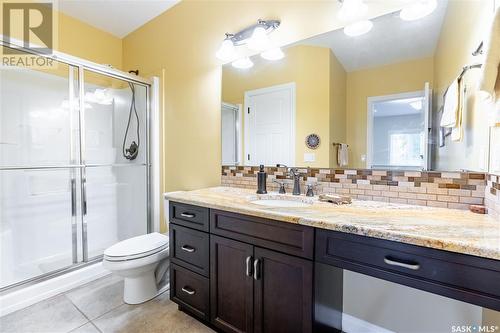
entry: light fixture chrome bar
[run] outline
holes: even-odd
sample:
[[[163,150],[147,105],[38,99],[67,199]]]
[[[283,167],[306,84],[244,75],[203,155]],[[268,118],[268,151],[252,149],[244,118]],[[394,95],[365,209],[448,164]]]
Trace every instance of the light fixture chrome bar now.
[[[230,37],[231,41],[237,46],[246,44],[248,39],[251,37],[256,27],[261,26],[265,28],[267,35],[279,27],[281,22],[278,20],[263,20],[259,19],[257,23],[242,30],[234,34],[227,33],[226,36]]]

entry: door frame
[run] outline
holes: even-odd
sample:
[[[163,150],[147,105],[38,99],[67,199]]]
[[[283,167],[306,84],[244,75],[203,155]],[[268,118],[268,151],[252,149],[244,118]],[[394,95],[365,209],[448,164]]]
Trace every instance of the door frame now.
[[[373,142],[372,138],[373,134],[373,121],[374,117],[373,110],[373,104],[377,102],[398,99],[402,99],[420,97],[425,98],[425,90],[417,90],[419,91],[414,91],[388,95],[372,96],[367,98],[367,117],[366,156],[366,168],[371,170],[373,161]],[[428,112],[425,116],[425,122],[428,123]],[[428,125],[426,123],[425,128],[427,129]],[[425,165],[427,167],[427,161]]]
[[[221,107],[226,107],[230,108],[234,110],[236,114],[236,127],[235,132],[236,142],[235,146],[236,152],[236,160],[234,165],[242,165],[243,154],[242,149],[242,113],[242,104],[234,104],[222,101]],[[221,153],[222,155],[222,150]]]
[[[244,96],[244,110],[247,110],[247,114],[243,112],[244,134],[244,147],[242,165],[250,165],[248,158],[249,150],[250,152],[249,137],[249,127],[247,119],[250,98],[257,95],[288,89],[290,90],[291,99],[290,103],[291,107],[290,138],[291,145],[290,146],[290,153],[291,165],[295,165],[295,154],[296,132],[295,128],[296,122],[296,82],[289,82],[291,83],[280,84],[258,89],[245,91]]]

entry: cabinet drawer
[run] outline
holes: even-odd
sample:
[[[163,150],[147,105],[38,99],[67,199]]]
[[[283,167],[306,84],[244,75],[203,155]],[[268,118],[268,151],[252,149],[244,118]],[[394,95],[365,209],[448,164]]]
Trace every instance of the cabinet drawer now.
[[[209,234],[207,233],[187,228],[173,224],[170,224],[170,251],[171,261],[176,264],[183,266],[191,270],[208,277],[209,271]]]
[[[209,228],[209,209],[201,207],[190,205],[173,202],[170,202],[169,211],[169,216],[172,223],[208,232]]]
[[[209,316],[209,280],[202,276],[177,265],[171,263],[170,270],[170,299],[180,305],[193,314],[203,319],[208,320]]]
[[[211,209],[210,226],[211,233],[249,243],[255,245],[306,258],[313,259],[314,228],[285,222],[276,221]]]
[[[316,261],[374,276],[398,283],[476,304],[500,310],[500,261],[406,244],[390,241],[332,231],[317,230],[316,237]]]

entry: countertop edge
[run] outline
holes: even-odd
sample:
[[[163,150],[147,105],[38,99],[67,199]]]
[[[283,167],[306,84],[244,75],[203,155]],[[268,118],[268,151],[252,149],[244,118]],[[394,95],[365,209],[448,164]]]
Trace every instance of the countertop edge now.
[[[347,224],[333,224],[330,222],[319,219],[302,218],[267,210],[259,210],[242,207],[233,207],[220,204],[207,203],[201,200],[179,198],[174,194],[186,193],[183,191],[164,193],[164,198],[171,201],[186,204],[194,205],[211,209],[216,209],[251,216],[265,218],[282,222],[302,225],[310,227],[347,233],[362,236],[391,241],[433,249],[440,250],[494,260],[500,260],[500,253],[491,249],[468,245],[459,241],[449,242],[444,242],[440,239],[427,237],[421,237],[414,235],[406,235],[401,232],[380,231],[375,228],[361,228]]]

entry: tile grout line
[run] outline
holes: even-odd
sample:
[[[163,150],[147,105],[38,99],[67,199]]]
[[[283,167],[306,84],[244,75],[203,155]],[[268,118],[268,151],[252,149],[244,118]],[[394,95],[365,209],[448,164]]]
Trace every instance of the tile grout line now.
[[[96,325],[98,324],[96,324],[92,321],[89,322],[96,328],[96,329],[99,333],[103,333],[103,331],[101,331],[101,329]]]

